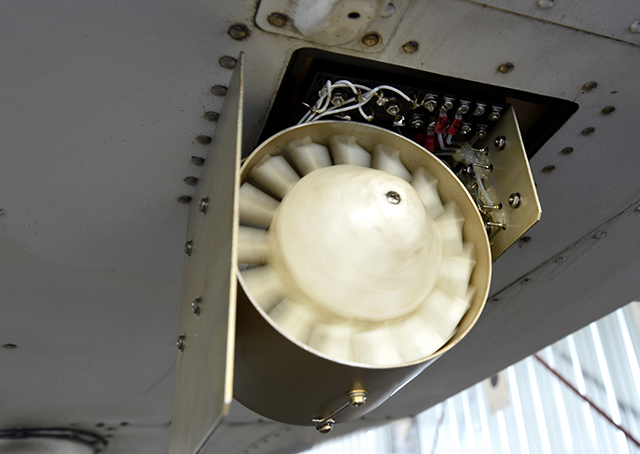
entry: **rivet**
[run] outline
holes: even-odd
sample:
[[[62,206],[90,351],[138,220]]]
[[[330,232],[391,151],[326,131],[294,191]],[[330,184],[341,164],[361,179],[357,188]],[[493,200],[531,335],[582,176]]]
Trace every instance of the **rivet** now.
[[[13,349],[17,348],[17,345],[12,343],[8,343],[3,345],[3,347],[6,349]]]
[[[634,21],[629,27],[630,32],[635,33],[640,33],[640,21]]]
[[[283,14],[276,12],[275,13],[271,13],[268,17],[268,21],[271,25],[279,28],[284,26],[285,25],[287,21],[287,17]]]
[[[230,56],[224,56],[219,59],[219,65],[223,67],[229,69],[233,69],[236,65],[237,62],[236,59]]]
[[[196,298],[192,303],[192,312],[197,316],[199,316],[201,312],[201,308],[202,298]]]
[[[199,166],[203,166],[205,161],[205,159],[201,157],[195,156],[191,156],[191,160],[192,164]]]
[[[408,53],[412,53],[416,52],[419,48],[419,46],[418,42],[414,41],[409,41],[403,45],[402,48],[404,52]]]
[[[501,73],[507,73],[511,72],[514,68],[515,67],[513,63],[509,62],[505,62],[500,65],[499,66],[497,70]]]
[[[215,85],[210,89],[211,93],[215,96],[225,96],[227,92],[227,87],[222,85]]]
[[[597,232],[593,237],[593,238],[598,239],[600,239],[606,236],[607,232],[605,231],[599,231],[601,232]]]
[[[364,35],[361,39],[361,43],[365,45],[365,46],[372,47],[377,45],[380,41],[380,37],[381,36],[376,33],[371,33]]]
[[[588,82],[583,85],[583,89],[585,92],[589,92],[593,90],[598,86],[597,82],[593,81],[589,82]]]
[[[521,204],[522,199],[520,193],[512,193],[509,197],[509,203],[512,208],[518,208]]]
[[[554,4],[554,0],[538,0],[537,3],[538,7],[542,9],[547,9],[551,8]]]
[[[188,185],[192,186],[196,186],[198,181],[198,178],[191,176],[189,176],[183,179],[183,181]]]
[[[396,192],[394,191],[389,191],[386,195],[387,201],[393,204],[399,204],[401,200],[401,196]]]
[[[179,351],[183,352],[185,350],[186,344],[186,335],[180,335],[177,340],[176,345]]]
[[[568,155],[572,153],[573,153],[574,149],[571,147],[566,147],[562,149],[560,153],[563,155]]]
[[[191,255],[193,251],[193,242],[194,241],[190,240],[186,242],[184,247],[184,251],[186,255],[191,256]]]
[[[607,106],[603,108],[601,112],[604,115],[610,115],[617,109],[613,106]]]
[[[198,207],[200,212],[206,214],[209,205],[209,201],[208,197],[206,198],[202,198],[199,203]]]
[[[555,170],[555,166],[553,165],[547,165],[549,166],[545,166],[542,170],[542,172],[547,174],[551,173]]]
[[[590,135],[594,133],[595,132],[595,128],[593,127],[587,127],[581,131],[581,134],[587,136],[585,135]]]
[[[219,118],[219,113],[212,111],[208,111],[204,113],[203,117],[207,120],[213,122],[217,122]]]
[[[190,196],[182,196],[178,198],[177,201],[182,204],[189,204],[192,199],[192,197]]]
[[[557,263],[561,263],[566,261],[567,259],[567,257],[565,256],[560,256],[553,260]]]
[[[494,146],[500,150],[504,150],[505,147],[507,142],[505,136],[499,136],[494,139]]]
[[[532,281],[531,280],[530,278],[525,278],[521,280],[520,283],[524,285],[525,285]]]
[[[247,38],[249,34],[249,31],[246,25],[242,24],[236,24],[232,26],[228,29],[228,33],[233,39],[238,40],[243,40]]]
[[[211,143],[212,139],[210,136],[202,135],[200,135],[196,137],[196,141],[201,144],[203,144],[203,145]]]

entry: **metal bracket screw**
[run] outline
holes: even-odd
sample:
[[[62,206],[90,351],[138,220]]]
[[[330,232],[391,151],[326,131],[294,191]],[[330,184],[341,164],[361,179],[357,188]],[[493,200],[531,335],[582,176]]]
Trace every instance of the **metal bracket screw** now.
[[[522,199],[520,193],[514,193],[509,196],[509,203],[512,208],[517,208],[521,205]]]
[[[394,191],[390,191],[386,194],[387,200],[387,201],[393,204],[399,204],[401,201],[401,195]]]
[[[228,29],[228,33],[233,39],[238,40],[243,40],[247,38],[249,34],[249,31],[246,25],[242,24],[236,24],[232,26]]]
[[[376,33],[365,34],[361,39],[361,43],[368,47],[372,47],[376,45],[380,42],[380,36]]]
[[[505,137],[503,136],[499,136],[494,139],[494,146],[500,150],[504,150],[507,142]]]
[[[194,241],[190,240],[185,243],[184,251],[186,255],[191,256],[193,249],[193,242]]]
[[[319,423],[316,427],[316,429],[319,433],[323,434],[327,434],[331,432],[336,421],[331,418],[330,418],[326,420],[313,420],[314,423]]]
[[[363,390],[356,390],[358,391],[353,391],[349,393],[349,405],[352,407],[356,408],[361,406],[365,404],[367,399],[367,392]]]
[[[209,204],[209,200],[208,197],[205,197],[200,200],[198,207],[200,212],[201,212],[204,214],[206,214]]]
[[[192,303],[192,312],[197,316],[199,316],[201,312],[202,298],[196,298]]]
[[[176,345],[179,351],[183,352],[185,350],[186,344],[186,335],[180,335],[177,340]]]

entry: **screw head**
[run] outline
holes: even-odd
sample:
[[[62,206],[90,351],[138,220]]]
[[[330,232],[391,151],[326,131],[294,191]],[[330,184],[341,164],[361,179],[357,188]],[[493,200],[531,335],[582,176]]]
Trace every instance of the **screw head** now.
[[[192,199],[192,197],[190,196],[182,196],[178,198],[177,201],[182,204],[189,204]]]
[[[186,255],[191,256],[191,255],[193,251],[193,242],[194,241],[190,240],[186,242],[184,247],[184,251]]]
[[[437,102],[435,99],[431,99],[427,101],[426,100],[425,107],[426,109],[431,112],[434,112],[437,106]]]
[[[385,109],[388,114],[393,116],[397,116],[400,112],[400,107],[397,103],[391,102],[392,103],[388,103]]]
[[[488,119],[491,121],[497,121],[501,116],[499,112],[493,112],[489,115]]]
[[[597,82],[593,81],[589,82],[588,82],[583,85],[583,89],[585,92],[589,92],[593,90],[598,86]]]
[[[371,33],[364,35],[361,39],[361,43],[366,46],[368,47],[372,47],[377,45],[380,41],[380,35],[376,33]]]
[[[607,232],[605,231],[599,231],[601,232],[597,232],[593,237],[596,239],[600,239],[606,236]]]
[[[423,127],[424,125],[424,121],[421,117],[417,116],[414,116],[411,121],[411,127],[415,129],[419,129]]]
[[[192,186],[196,186],[198,181],[198,178],[191,176],[185,177],[183,181],[188,185]]]
[[[284,26],[285,25],[287,21],[287,17],[283,14],[276,12],[275,13],[271,13],[268,17],[268,21],[271,25],[279,28]]]
[[[521,205],[522,199],[520,193],[512,193],[509,197],[509,205],[513,208],[517,208]]]
[[[616,108],[613,106],[607,106],[603,108],[601,112],[604,115],[610,115],[615,112]]]
[[[547,165],[549,166],[545,166],[542,170],[542,172],[548,174],[552,173],[555,169],[555,166],[553,165]]]
[[[179,351],[183,352],[185,350],[186,344],[186,335],[180,335],[177,340],[176,345]]]
[[[513,71],[514,67],[515,67],[513,63],[509,62],[506,62],[499,65],[498,70],[498,72],[503,73],[505,74],[510,72]]]
[[[195,156],[191,156],[191,160],[192,164],[199,166],[203,166],[205,161],[205,159],[201,157]]]
[[[408,53],[412,53],[416,52],[419,48],[419,46],[418,42],[414,41],[409,41],[403,45],[402,48],[404,52]]]
[[[236,65],[237,62],[236,59],[230,56],[224,56],[219,59],[219,64],[223,67],[229,69],[233,69]]]
[[[349,394],[349,405],[352,407],[356,408],[361,406],[365,404],[367,399],[367,395],[366,391],[354,391]]]
[[[242,24],[236,24],[232,26],[228,29],[228,33],[233,39],[238,40],[243,40],[247,38],[249,34],[249,31],[246,25]]]
[[[211,143],[212,139],[210,136],[200,135],[196,137],[196,141],[199,143],[204,145],[207,144]]]
[[[387,201],[390,203],[395,204],[399,204],[401,201],[401,195],[394,191],[389,191],[386,195]]]
[[[316,430],[320,433],[323,434],[327,434],[331,432],[333,428],[334,423],[333,419],[330,419],[320,425],[316,426]]]
[[[589,135],[593,134],[595,132],[595,128],[593,127],[587,127],[581,131],[581,134],[586,136]]]
[[[201,308],[202,298],[196,298],[192,303],[192,312],[197,316],[199,316],[201,312]]]
[[[640,33],[640,21],[634,21],[629,27],[629,31],[633,33]]]
[[[206,111],[203,116],[207,120],[213,122],[217,122],[219,118],[219,113],[212,111]]]
[[[209,204],[209,200],[207,196],[206,198],[202,198],[199,202],[198,209],[199,207],[199,211],[205,214],[206,214]]]
[[[572,153],[573,153],[574,149],[571,147],[564,147],[566,148],[562,149],[560,153],[563,155],[568,155]]]
[[[338,92],[333,94],[330,100],[331,104],[337,107],[341,107],[345,102],[346,100],[344,94],[340,92]]]
[[[211,93],[215,96],[225,96],[227,92],[227,87],[222,85],[215,85],[210,89]]]
[[[494,139],[494,146],[500,150],[504,150],[504,149],[506,146],[506,140],[505,136],[499,136]]]

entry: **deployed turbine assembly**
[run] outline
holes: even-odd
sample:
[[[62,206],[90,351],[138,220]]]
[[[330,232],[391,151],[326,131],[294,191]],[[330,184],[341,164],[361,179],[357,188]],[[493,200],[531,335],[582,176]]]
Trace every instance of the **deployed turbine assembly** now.
[[[240,165],[243,99],[241,54],[190,209],[182,301],[178,367],[170,453],[198,453],[226,414],[233,398],[263,416],[286,423],[312,426],[326,434],[336,423],[358,417],[376,408],[463,338],[479,318],[487,297],[491,278],[491,262],[539,219],[540,209],[513,106],[475,102],[471,97],[438,94],[430,87],[426,94],[382,84],[373,88],[360,82],[322,76],[316,99],[305,102],[309,110],[283,128],[268,120],[263,141]],[[486,126],[479,110],[492,108],[494,125]],[[410,126],[403,120],[412,115]]]

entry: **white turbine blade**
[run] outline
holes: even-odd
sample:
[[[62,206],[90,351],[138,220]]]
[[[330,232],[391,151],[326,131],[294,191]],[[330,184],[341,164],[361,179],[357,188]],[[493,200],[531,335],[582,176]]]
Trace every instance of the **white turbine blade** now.
[[[463,253],[455,256],[442,256],[441,268],[437,286],[442,290],[460,298],[464,297],[467,293],[470,277],[476,262],[473,244],[469,243],[465,243]]]
[[[470,301],[473,296],[474,289],[472,288],[462,297],[457,297],[441,290],[436,288],[418,311],[419,315],[425,320],[426,324],[440,335],[445,341],[451,338],[464,315],[470,307]]]
[[[464,222],[464,218],[455,203],[450,202],[445,205],[443,214],[435,219],[435,225],[441,241],[442,252],[444,256],[448,256],[459,255],[463,253],[463,235],[462,229]]]
[[[243,226],[239,226],[238,233],[238,263],[260,265],[265,263],[270,250],[267,234],[265,230]]]
[[[411,175],[404,165],[402,163],[400,159],[400,152],[384,144],[378,144],[374,146],[372,158],[372,167],[376,169],[388,172],[401,178],[407,181],[411,181]]]
[[[363,364],[384,366],[395,365],[402,363],[402,359],[399,354],[394,345],[392,334],[387,326],[382,326],[366,331],[352,334],[352,346],[355,361]]]
[[[444,213],[444,209],[437,189],[438,185],[438,180],[436,179],[423,168],[419,167],[412,175],[410,183],[418,193],[431,217],[435,219]]]
[[[329,324],[319,323],[314,325],[308,343],[310,347],[315,349],[332,358],[347,361],[350,359],[350,340],[352,329],[350,325],[346,323],[334,324]]]
[[[249,268],[241,273],[243,278],[245,290],[255,303],[265,311],[269,311],[274,306],[284,297],[284,288],[281,279],[272,267],[266,265],[264,266]]]
[[[261,162],[252,169],[249,175],[249,181],[257,185],[281,200],[292,186],[301,178],[299,176],[282,155],[278,155],[272,157],[268,156]]]
[[[281,330],[290,336],[303,343],[307,343],[312,328],[315,322],[315,315],[311,306],[307,304],[302,304],[288,299],[284,299],[268,314]]]
[[[263,192],[248,183],[244,183],[240,188],[239,207],[240,224],[263,228],[267,228],[271,222],[279,205],[279,202]]]
[[[330,150],[336,165],[346,164],[347,165],[353,165],[365,167],[371,167],[371,154],[357,144],[355,136],[335,135],[330,138]]]
[[[404,361],[409,362],[425,358],[438,350],[448,339],[437,332],[432,324],[427,322],[420,314],[416,313],[401,323],[392,327],[391,331],[396,348],[402,357]]]
[[[301,175],[305,175],[310,173],[315,170],[332,165],[328,149],[325,146],[312,142],[309,137],[305,137],[289,142],[285,148],[285,152]]]

